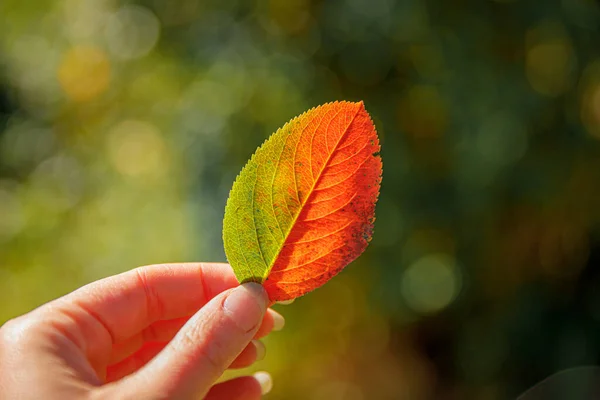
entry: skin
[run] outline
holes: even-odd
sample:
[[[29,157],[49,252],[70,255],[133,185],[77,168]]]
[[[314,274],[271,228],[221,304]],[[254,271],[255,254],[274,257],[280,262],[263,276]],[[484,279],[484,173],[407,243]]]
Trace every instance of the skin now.
[[[282,326],[283,318],[268,307],[268,298],[262,286],[252,283],[239,285],[227,264],[196,263],[192,264],[167,264],[142,267],[92,283],[8,322],[0,328],[0,392],[3,398],[17,399],[200,399],[260,399],[266,382],[251,376],[242,377],[221,383],[214,384],[226,369],[245,367],[256,361],[260,349],[252,341]]]

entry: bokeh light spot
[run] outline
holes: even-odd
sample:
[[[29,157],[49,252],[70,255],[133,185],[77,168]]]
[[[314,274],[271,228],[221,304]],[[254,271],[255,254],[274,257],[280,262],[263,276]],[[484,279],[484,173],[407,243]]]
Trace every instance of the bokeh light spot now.
[[[600,140],[600,82],[594,82],[587,86],[584,92],[581,107],[581,118],[589,135],[595,139]],[[595,80],[600,80],[600,73],[597,74],[599,75],[594,77]]]
[[[114,6],[113,1],[99,0],[64,0],[57,3],[61,4],[63,18],[62,20],[64,32],[69,39],[80,43],[84,41],[93,43],[95,39],[101,32],[106,23],[106,18],[111,12]]]
[[[59,85],[55,78],[57,66],[62,55],[55,43],[39,35],[23,35],[10,42],[5,53],[10,62],[8,63],[10,74],[14,79],[15,83],[21,90],[23,101],[29,105],[32,110],[39,112],[60,100],[62,95]]]
[[[527,68],[527,76],[533,89],[544,95],[551,96],[557,96],[564,92],[569,86],[569,80],[571,49],[565,42],[556,42],[552,43],[546,43],[535,46],[528,51],[526,64]]]
[[[416,85],[411,87],[402,100],[399,105],[399,121],[404,130],[414,137],[420,139],[437,138],[443,135],[448,124],[447,105],[436,87],[427,85]]]
[[[72,100],[79,102],[83,102],[91,100],[103,93],[108,88],[110,77],[110,63],[104,51],[96,47],[88,46],[76,46],[67,51],[58,70],[58,78],[62,88],[66,95]]]
[[[433,254],[422,257],[407,268],[402,278],[401,285],[401,291],[406,302],[416,313],[427,314],[438,312],[450,305],[457,295],[460,289],[461,283],[454,259],[446,254]]]
[[[590,106],[591,111],[597,126],[600,126],[600,85],[596,86],[591,99]],[[600,138],[600,134],[597,134],[598,138]]]
[[[108,142],[108,149],[110,160],[117,171],[124,175],[132,177],[151,176],[160,176],[168,168],[166,146],[160,132],[156,126],[144,121],[128,120],[122,122],[118,125],[110,132]]]
[[[287,34],[295,34],[307,28],[310,14],[308,10],[309,5],[307,0],[289,0],[285,1],[271,0],[269,2],[269,15],[272,22],[276,24],[279,29]]]
[[[528,31],[526,35],[526,53],[525,66],[527,79],[534,90],[544,96],[555,97],[567,91],[572,86],[574,68],[576,61],[571,42],[563,25],[557,21],[549,20],[540,23]]]
[[[109,17],[106,27],[105,36],[109,50],[115,57],[125,60],[140,58],[148,54],[154,47],[158,41],[160,33],[160,23],[157,17],[148,9],[140,6],[128,5],[120,9]]]
[[[444,61],[442,52],[438,47],[427,43],[427,45],[419,43],[410,46],[407,53],[410,60],[419,74],[425,78],[437,78],[444,75]]]
[[[0,156],[4,163],[9,166],[20,169],[31,168],[54,152],[57,144],[53,132],[30,120],[26,120],[18,117],[14,117],[8,120],[6,129],[0,137]]]
[[[503,165],[510,164],[519,160],[525,155],[528,145],[528,137],[526,128],[522,122],[513,114],[499,111],[490,114],[482,123],[476,142],[477,149],[481,157],[493,165]]]
[[[30,190],[35,191],[39,194],[39,198],[45,199],[45,207],[54,211],[59,212],[65,211],[75,206],[80,199],[83,191],[84,179],[83,173],[79,164],[71,157],[61,154],[47,159],[38,165],[31,175],[29,180]]]

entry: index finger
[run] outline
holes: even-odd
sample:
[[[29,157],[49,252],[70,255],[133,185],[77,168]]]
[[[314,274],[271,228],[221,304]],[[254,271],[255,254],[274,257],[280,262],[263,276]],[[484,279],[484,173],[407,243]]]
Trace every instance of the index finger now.
[[[56,301],[68,308],[73,305],[94,318],[106,329],[113,343],[127,339],[156,321],[183,317],[193,314],[218,293],[239,285],[229,264],[217,263],[182,263],[180,264],[161,264],[139,267],[130,271],[94,282]]]

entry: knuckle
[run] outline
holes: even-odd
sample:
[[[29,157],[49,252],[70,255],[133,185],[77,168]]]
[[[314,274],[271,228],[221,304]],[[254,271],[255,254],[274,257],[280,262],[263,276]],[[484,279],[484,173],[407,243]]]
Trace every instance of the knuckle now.
[[[136,275],[141,287],[144,289],[146,300],[146,312],[148,316],[148,319],[156,321],[161,319],[164,314],[165,307],[156,291],[152,286],[149,281],[147,268],[139,267],[135,269]]]

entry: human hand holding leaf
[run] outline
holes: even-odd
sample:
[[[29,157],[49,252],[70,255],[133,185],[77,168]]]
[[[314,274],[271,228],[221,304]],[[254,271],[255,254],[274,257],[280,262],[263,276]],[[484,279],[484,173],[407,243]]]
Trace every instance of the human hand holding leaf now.
[[[370,241],[373,229],[375,204],[379,193],[382,169],[379,141],[373,124],[362,103],[334,102],[314,108],[287,123],[263,143],[242,170],[233,185],[225,210],[223,234],[225,252],[238,280],[243,283],[251,281],[263,284],[271,301],[283,301],[298,297],[321,286],[362,253]]]

